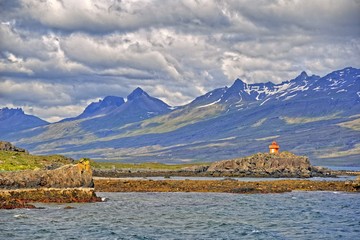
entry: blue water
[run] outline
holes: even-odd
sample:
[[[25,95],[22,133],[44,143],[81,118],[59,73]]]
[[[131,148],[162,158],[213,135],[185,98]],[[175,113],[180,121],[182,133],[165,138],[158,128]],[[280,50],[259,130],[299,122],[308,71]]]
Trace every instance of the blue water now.
[[[357,167],[353,166],[354,167],[348,166],[324,166],[327,168],[334,170],[338,170],[353,171],[360,171],[360,167],[358,165]]]
[[[9,210],[0,210],[0,239],[359,239],[360,233],[360,194],[329,192],[293,192],[281,194],[255,194],[251,195],[216,193],[101,193],[100,196],[110,198],[107,202],[84,204],[38,204],[46,209],[30,210],[23,209]],[[69,205],[76,209],[63,209]]]

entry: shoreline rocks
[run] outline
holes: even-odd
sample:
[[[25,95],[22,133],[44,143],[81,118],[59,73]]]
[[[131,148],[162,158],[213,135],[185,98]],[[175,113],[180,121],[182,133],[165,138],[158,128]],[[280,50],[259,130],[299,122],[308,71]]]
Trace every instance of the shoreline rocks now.
[[[53,170],[30,170],[14,172],[4,172],[0,173],[0,209],[27,208],[33,208],[35,207],[27,203],[31,202],[54,202],[58,203],[89,202],[96,202],[101,201],[101,198],[97,197],[94,190],[94,185],[92,177],[92,172],[89,161],[80,161],[79,163],[74,165],[72,164],[66,165]]]
[[[227,180],[220,181],[218,180],[156,180],[134,179],[97,178],[94,180],[95,186],[95,191],[100,192],[213,192],[236,193],[246,194],[263,193],[281,193],[295,191],[331,191],[360,192],[352,186],[343,181],[324,181],[298,180],[285,180],[263,181],[257,181],[251,182]]]
[[[51,203],[77,203],[96,202],[100,202],[101,198],[97,197],[93,188],[41,188],[37,189],[18,189],[0,190],[0,209],[28,208],[35,208],[34,206],[28,203],[34,202]]]
[[[23,208],[32,209],[36,208],[35,206],[27,203],[21,200],[17,199],[9,199],[7,200],[0,200],[0,209],[12,209]]]

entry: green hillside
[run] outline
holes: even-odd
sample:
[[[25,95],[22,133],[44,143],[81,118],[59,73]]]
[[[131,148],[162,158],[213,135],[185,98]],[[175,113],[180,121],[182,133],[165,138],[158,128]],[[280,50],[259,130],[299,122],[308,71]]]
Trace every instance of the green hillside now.
[[[14,171],[32,169],[30,170],[55,167],[70,163],[74,160],[60,155],[38,156],[33,155],[22,152],[6,151],[0,151],[0,171]]]

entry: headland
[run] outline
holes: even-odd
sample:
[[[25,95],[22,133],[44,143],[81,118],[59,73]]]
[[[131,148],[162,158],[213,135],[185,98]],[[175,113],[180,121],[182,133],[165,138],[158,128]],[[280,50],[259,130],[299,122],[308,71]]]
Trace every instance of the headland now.
[[[82,202],[93,202],[101,200],[95,194],[92,176],[92,172],[89,161],[80,161],[75,164],[64,164],[54,169],[41,169],[17,171],[8,171],[0,172],[0,208],[10,209],[15,208],[34,208],[34,206],[28,203],[35,202],[55,202],[59,203]],[[30,155],[25,150],[17,148],[6,143],[0,145],[6,147],[5,154],[14,154],[12,159],[16,160],[17,157],[21,157],[16,153],[22,153],[30,159],[35,157]],[[52,168],[55,167],[51,161],[44,161]],[[46,157],[41,157],[43,162]],[[0,160],[6,162],[7,159]]]

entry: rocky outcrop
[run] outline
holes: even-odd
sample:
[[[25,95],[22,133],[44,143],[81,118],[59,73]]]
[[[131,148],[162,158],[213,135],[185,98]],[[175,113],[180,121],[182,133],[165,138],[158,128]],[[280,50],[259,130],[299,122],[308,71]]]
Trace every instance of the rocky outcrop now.
[[[268,177],[305,177],[320,176],[331,175],[324,169],[318,168],[314,168],[307,157],[301,156],[297,156],[288,152],[283,152],[274,154],[266,153],[258,153],[248,157],[230,160],[215,162],[207,169],[207,172],[215,174],[230,175]]]
[[[33,205],[29,204],[22,200],[16,199],[11,199],[1,200],[1,190],[0,193],[0,209],[11,209],[22,208],[26,208],[30,209],[33,208],[37,208]]]
[[[9,142],[4,141],[0,141],[0,151],[6,151],[21,152],[28,153],[28,151],[22,148],[17,147],[12,144]]]
[[[354,182],[352,184],[353,188],[357,191],[360,192],[360,176],[358,176]]]
[[[42,188],[38,189],[16,189],[0,190],[0,202],[12,202],[17,201],[18,203],[37,202],[46,202],[44,203],[53,202],[59,203],[82,202],[90,202],[101,201],[101,199],[96,196],[93,188]]]
[[[207,165],[206,164],[187,167],[185,167],[179,170],[168,171],[117,169],[94,169],[94,176],[101,177],[146,177],[167,176],[200,177],[272,177],[276,178],[283,177],[301,178],[318,177],[335,177],[336,175],[330,170],[326,168],[312,166],[308,158],[303,156],[297,156],[288,152],[282,152],[277,154],[263,153],[258,153],[248,157],[229,160],[220,161]]]
[[[0,173],[0,188],[10,189],[29,188],[68,188],[89,187],[93,187],[92,172],[89,161],[81,161],[77,164],[69,164],[53,170],[36,170],[32,171],[30,170],[15,172],[6,172]]]
[[[180,171],[183,172],[190,172],[199,173],[206,172],[209,167],[209,165],[193,165],[195,166],[186,167],[181,169]]]

